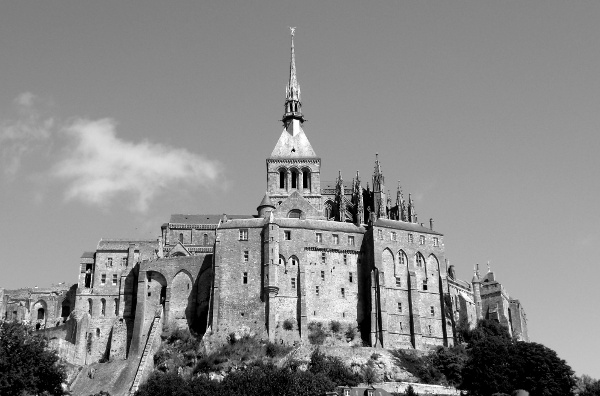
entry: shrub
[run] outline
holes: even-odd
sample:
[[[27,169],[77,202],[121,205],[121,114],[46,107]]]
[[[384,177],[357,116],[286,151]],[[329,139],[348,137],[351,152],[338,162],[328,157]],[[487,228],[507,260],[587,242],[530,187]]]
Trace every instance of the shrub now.
[[[355,327],[353,325],[349,325],[348,329],[346,330],[345,335],[346,337],[351,339],[353,341],[356,336],[357,332]]]
[[[323,325],[321,322],[316,321],[312,321],[308,323],[308,330],[313,331],[318,329],[322,329]]]
[[[373,353],[370,358],[373,360],[377,360],[382,356],[378,353]]]
[[[292,319],[285,319],[283,323],[283,329],[286,330],[293,330],[294,326],[294,322],[296,322]]]
[[[397,359],[397,364],[404,367],[409,372],[419,378],[421,382],[429,384],[439,384],[444,381],[444,376],[434,364],[432,355],[420,356],[409,351],[399,349],[395,351],[392,351],[392,355]]]
[[[279,345],[275,343],[269,342],[266,345],[266,347],[265,352],[266,356],[273,358],[279,356],[283,356],[287,354],[292,348],[288,346]]]
[[[324,342],[327,336],[325,331],[320,327],[317,327],[313,329],[315,330],[310,331],[308,337],[310,343],[314,345],[322,345]]]
[[[337,357],[328,356],[320,352],[317,348],[311,355],[311,359],[308,368],[309,371],[315,374],[321,373],[325,375],[338,386],[357,386],[361,379],[361,376],[355,373],[342,362],[342,360]]]
[[[180,341],[184,343],[185,343],[190,340],[192,336],[189,330],[185,329],[175,328],[175,329],[171,331],[167,341],[170,343],[175,343],[176,341]]]
[[[369,361],[368,364],[363,367],[362,372],[362,377],[363,381],[369,385],[378,382],[378,376],[373,365],[372,361]]]
[[[415,392],[413,387],[411,386],[413,385],[409,385],[406,389],[405,396],[417,396],[419,395]]]
[[[339,321],[333,320],[330,323],[330,328],[333,333],[339,333],[341,329],[341,324]]]

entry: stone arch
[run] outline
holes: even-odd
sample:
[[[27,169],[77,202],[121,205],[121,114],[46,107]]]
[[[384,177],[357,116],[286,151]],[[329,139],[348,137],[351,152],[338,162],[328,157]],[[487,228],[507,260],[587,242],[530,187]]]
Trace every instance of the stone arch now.
[[[170,324],[182,329],[192,327],[192,323],[195,305],[194,293],[192,293],[193,287],[193,278],[187,270],[182,269],[174,276],[170,284],[169,318]]]
[[[430,270],[435,271],[439,271],[439,261],[435,255],[433,253],[429,255],[427,259],[427,268]]]
[[[145,318],[151,318],[161,311],[159,310],[164,308],[166,298],[167,282],[165,276],[160,272],[153,270],[146,271],[147,283],[145,313]],[[166,321],[162,322],[166,324]]]
[[[48,310],[46,301],[40,299],[34,304],[33,305],[31,311],[32,322],[36,322],[44,324],[47,318],[48,314]]]
[[[302,188],[304,189],[311,190],[311,181],[312,183],[311,176],[311,172],[310,168],[306,167],[305,167],[303,168],[302,169]]]
[[[197,276],[195,285],[196,289],[196,312],[195,317],[196,319],[193,325],[195,331],[200,334],[204,334],[208,324],[208,319],[209,305],[212,287],[213,275],[212,265],[213,263],[213,254],[209,254],[204,257],[198,276]]]
[[[301,218],[302,214],[302,211],[298,209],[293,209],[289,211],[287,217],[290,218]]]
[[[278,263],[281,267],[282,265],[284,269],[284,273],[287,273],[287,262],[284,256],[280,254],[279,256]]]
[[[298,260],[297,256],[293,255],[291,257],[290,255],[288,262],[289,260],[290,267],[298,268],[299,264],[299,260]]]
[[[395,264],[394,256],[392,252],[389,248],[385,248],[382,253],[381,260],[381,264],[380,271],[386,272],[389,271],[394,268]]]

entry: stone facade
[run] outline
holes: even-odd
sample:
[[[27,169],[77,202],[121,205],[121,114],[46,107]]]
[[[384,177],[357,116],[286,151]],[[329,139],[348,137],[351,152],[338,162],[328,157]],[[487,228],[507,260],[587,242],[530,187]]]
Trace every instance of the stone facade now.
[[[527,326],[524,311],[518,300],[511,299],[491,271],[482,279],[477,272],[471,283],[457,279],[453,266],[447,266],[443,234],[433,228],[433,219],[426,225],[418,222],[415,206],[410,194],[407,201],[398,185],[394,203],[386,186],[381,164],[377,156],[371,181],[364,188],[358,171],[348,184],[339,172],[334,182],[321,181],[321,158],[317,156],[303,129],[304,120],[292,41],[292,61],[286,94],[283,130],[271,154],[266,160],[266,192],[253,215],[196,215],[174,214],[161,228],[158,240],[101,239],[94,252],[83,253],[78,266],[79,279],[70,292],[56,295],[34,291],[20,299],[0,290],[3,297],[0,311],[6,319],[41,321],[40,327],[64,321],[64,335],[52,343],[71,363],[87,364],[108,358],[123,359],[140,356],[144,351],[151,328],[155,329],[158,317],[163,330],[188,329],[224,342],[230,333],[244,331],[278,343],[307,342],[312,322],[329,323],[336,320],[346,327],[356,328],[363,344],[385,348],[411,348],[421,350],[441,345],[454,345],[457,325],[473,326],[479,318],[491,318],[503,323],[518,337],[527,340]]]

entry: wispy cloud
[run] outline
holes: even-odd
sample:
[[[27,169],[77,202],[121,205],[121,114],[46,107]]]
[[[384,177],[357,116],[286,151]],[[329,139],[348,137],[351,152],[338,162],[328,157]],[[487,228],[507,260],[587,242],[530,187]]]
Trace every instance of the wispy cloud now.
[[[117,137],[114,123],[111,119],[91,120],[80,119],[74,122],[63,130],[69,138],[70,146],[65,152],[66,156],[55,165],[51,172],[52,175],[67,182],[66,198],[78,200],[87,203],[102,206],[109,204],[120,194],[128,195],[134,199],[133,206],[136,210],[145,211],[152,200],[161,192],[174,185],[210,186],[220,176],[220,165],[216,162],[185,150],[145,141],[138,143],[127,142]]]
[[[177,187],[184,193],[198,188],[213,186],[221,176],[223,166],[217,161],[211,160],[182,148],[176,148],[148,141],[137,142],[127,141],[117,135],[116,123],[110,119],[91,120],[87,119],[76,119],[66,123],[59,123],[50,117],[41,117],[36,110],[37,97],[30,93],[24,93],[14,100],[20,117],[15,121],[0,122],[0,157],[5,175],[12,179],[20,171],[27,154],[39,153],[38,163],[44,161],[47,170],[42,172],[48,179],[59,181],[64,190],[65,199],[105,208],[117,202],[128,202],[131,210],[145,212],[154,199],[162,193]]]

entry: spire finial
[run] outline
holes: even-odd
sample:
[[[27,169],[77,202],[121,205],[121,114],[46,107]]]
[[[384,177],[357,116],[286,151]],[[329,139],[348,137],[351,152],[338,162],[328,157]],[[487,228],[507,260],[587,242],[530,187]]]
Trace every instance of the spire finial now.
[[[290,27],[291,39],[291,50],[290,71],[289,80],[286,89],[285,109],[283,119],[284,124],[287,128],[288,121],[294,119],[304,122],[304,120],[301,109],[301,95],[300,86],[297,80],[295,60],[295,56],[294,39],[296,27]]]

